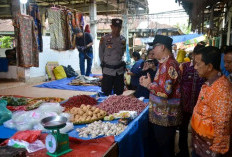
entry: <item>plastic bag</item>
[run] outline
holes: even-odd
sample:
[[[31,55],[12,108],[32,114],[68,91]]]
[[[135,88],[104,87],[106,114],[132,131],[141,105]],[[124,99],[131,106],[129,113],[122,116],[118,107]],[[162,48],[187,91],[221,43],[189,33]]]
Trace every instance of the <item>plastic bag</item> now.
[[[41,112],[41,113],[48,112],[56,112],[57,114],[61,114],[64,110],[65,109],[61,106],[60,105],[59,103],[43,103],[37,110]]]
[[[26,150],[30,153],[35,152],[37,151],[45,148],[45,146],[41,140],[36,140],[36,141],[32,143],[28,143],[28,142],[22,140],[18,140],[10,139],[8,142],[8,146],[11,146],[17,148],[26,148]]]
[[[4,127],[12,129],[15,129],[15,125],[12,119],[9,120],[3,123]]]
[[[68,78],[76,76],[78,76],[78,72],[77,74],[72,67],[71,66],[71,65],[66,66],[68,67],[63,66],[63,67]]]
[[[7,104],[7,101],[6,100],[2,100],[1,98],[0,103],[0,125],[1,125],[6,121],[10,119],[11,119],[12,115],[12,112],[6,108]]]
[[[41,131],[39,130],[27,130],[25,131],[19,131],[14,134],[10,139],[19,140],[19,141],[21,140],[25,141],[29,143],[33,143],[34,142],[38,139],[41,134]],[[9,139],[5,140],[2,144],[1,142],[1,146],[4,145],[6,145],[8,143]]]
[[[67,122],[65,127],[61,129],[60,130],[61,133],[66,133],[71,130],[75,128],[74,127],[73,123]]]
[[[55,76],[56,80],[62,79],[67,77],[66,73],[65,73],[64,69],[61,65],[56,67],[53,69],[53,72]]]
[[[42,113],[37,111],[38,110],[34,110],[32,111],[24,111],[13,113],[12,119],[15,125],[16,129],[20,131],[25,130],[31,130],[35,124],[39,123],[41,118]]]
[[[60,116],[66,117],[68,120],[69,122],[71,115],[68,113],[61,113]]]
[[[125,80],[125,84],[128,85],[130,85],[131,80],[131,76],[126,73],[124,75]]]

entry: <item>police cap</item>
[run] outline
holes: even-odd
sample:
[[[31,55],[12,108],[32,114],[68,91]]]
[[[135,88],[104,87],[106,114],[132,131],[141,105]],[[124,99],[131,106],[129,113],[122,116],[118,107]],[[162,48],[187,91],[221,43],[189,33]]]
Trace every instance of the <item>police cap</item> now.
[[[114,18],[116,19],[112,19],[112,24],[113,26],[122,27],[122,20],[120,19]]]

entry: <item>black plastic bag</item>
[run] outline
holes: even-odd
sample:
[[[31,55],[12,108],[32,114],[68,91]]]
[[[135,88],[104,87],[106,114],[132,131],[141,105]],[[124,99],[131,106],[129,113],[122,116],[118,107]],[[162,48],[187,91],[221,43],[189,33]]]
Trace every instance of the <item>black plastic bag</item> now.
[[[71,65],[66,66],[68,67],[64,66],[63,67],[68,78],[73,77],[74,77],[78,76],[78,72],[77,74],[72,67],[71,66]]]

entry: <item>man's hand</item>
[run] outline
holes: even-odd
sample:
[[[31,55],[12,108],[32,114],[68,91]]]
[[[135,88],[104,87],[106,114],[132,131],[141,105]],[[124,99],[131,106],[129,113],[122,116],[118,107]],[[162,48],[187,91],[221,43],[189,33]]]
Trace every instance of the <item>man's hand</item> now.
[[[85,49],[86,51],[86,46],[78,46],[77,49],[82,52],[84,52]]]
[[[134,76],[134,73],[128,71],[127,74],[131,76]]]
[[[140,85],[146,88],[148,87],[148,86],[151,82],[150,74],[148,73],[147,72],[147,76],[144,76],[140,77],[140,78],[139,82],[140,80]]]

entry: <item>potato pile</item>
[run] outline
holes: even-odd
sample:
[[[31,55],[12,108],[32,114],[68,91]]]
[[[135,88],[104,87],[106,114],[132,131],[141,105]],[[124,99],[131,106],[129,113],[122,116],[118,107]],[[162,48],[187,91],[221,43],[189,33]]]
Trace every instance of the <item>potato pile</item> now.
[[[106,114],[106,112],[94,106],[82,104],[80,107],[81,108],[74,107],[68,111],[72,115],[70,120],[75,124],[81,124],[90,123],[97,120],[103,119]]]

